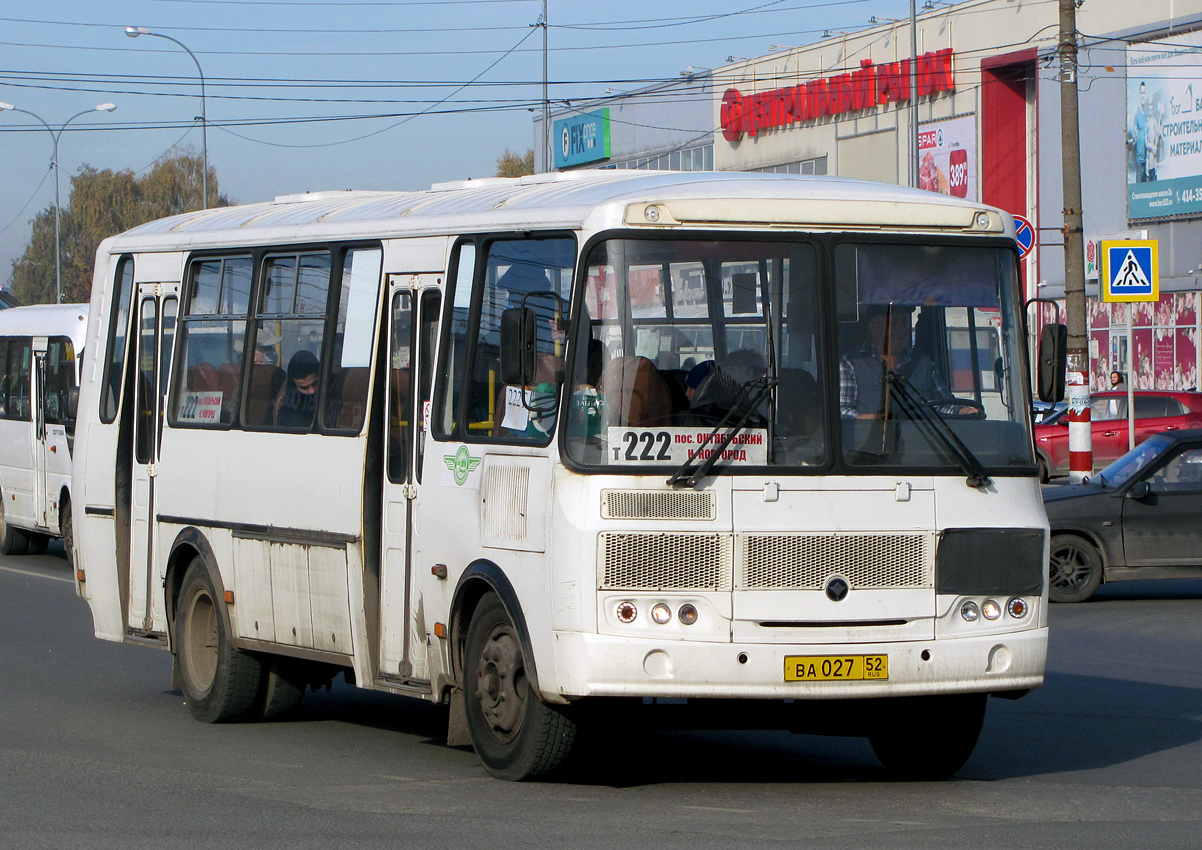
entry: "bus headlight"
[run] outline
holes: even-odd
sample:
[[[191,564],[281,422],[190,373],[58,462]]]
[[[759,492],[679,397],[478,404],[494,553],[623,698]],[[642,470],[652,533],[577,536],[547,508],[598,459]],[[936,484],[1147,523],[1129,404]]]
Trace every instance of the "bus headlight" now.
[[[966,601],[961,607],[960,612],[963,619],[968,622],[976,622],[980,617],[981,613],[979,608],[975,602],[971,601]]]
[[[615,613],[617,618],[621,623],[626,624],[632,623],[637,617],[637,608],[632,602],[624,601],[617,605]]]
[[[1001,617],[1002,610],[1000,606],[995,600],[989,599],[984,602],[981,607],[982,613],[985,619],[991,621],[996,620]]]
[[[679,610],[677,615],[680,622],[685,625],[691,625],[697,621],[698,615],[698,611],[694,605],[686,603]]]
[[[1021,598],[1015,597],[1010,599],[1007,605],[1007,610],[1010,616],[1016,619],[1020,619],[1026,616],[1029,610],[1029,605]]]
[[[651,610],[650,615],[652,620],[656,623],[662,625],[667,623],[671,620],[672,614],[670,608],[665,603],[657,603]]]

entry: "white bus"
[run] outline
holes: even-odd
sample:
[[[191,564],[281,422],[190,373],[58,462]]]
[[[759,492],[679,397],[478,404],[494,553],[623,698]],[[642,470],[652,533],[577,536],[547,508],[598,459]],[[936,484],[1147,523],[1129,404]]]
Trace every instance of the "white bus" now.
[[[472,744],[490,773],[509,780],[542,776],[563,763],[582,728],[646,722],[868,736],[886,767],[906,776],[950,776],[969,758],[990,694],[1017,698],[1042,684],[1046,657],[1046,525],[1034,456],[1017,256],[1010,217],[986,206],[895,187],[784,175],[587,172],[435,185],[429,192],[312,194],[167,218],[108,239],[99,247],[81,401],[76,483],[77,589],[92,607],[97,637],[169,650],[190,711],[203,722],[278,715],[339,671],[358,686],[450,704],[449,741]],[[952,344],[972,327],[997,328],[997,346]],[[997,377],[953,394],[952,360],[960,370]]]
[[[72,547],[71,478],[75,426],[74,413],[88,313],[87,304],[19,306],[0,311],[0,554],[14,555],[43,553],[51,537],[64,537],[69,559]]]

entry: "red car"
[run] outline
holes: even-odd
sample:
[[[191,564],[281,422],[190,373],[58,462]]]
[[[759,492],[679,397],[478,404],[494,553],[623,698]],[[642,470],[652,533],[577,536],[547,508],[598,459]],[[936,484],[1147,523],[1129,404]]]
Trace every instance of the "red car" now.
[[[1155,433],[1202,427],[1202,392],[1135,391],[1135,445],[1139,444]],[[1119,391],[1092,394],[1091,415],[1093,450],[1093,466],[1095,470],[1105,467],[1128,451],[1127,392]],[[1069,467],[1068,410],[1051,420],[1035,426],[1034,430],[1041,480],[1068,474]]]

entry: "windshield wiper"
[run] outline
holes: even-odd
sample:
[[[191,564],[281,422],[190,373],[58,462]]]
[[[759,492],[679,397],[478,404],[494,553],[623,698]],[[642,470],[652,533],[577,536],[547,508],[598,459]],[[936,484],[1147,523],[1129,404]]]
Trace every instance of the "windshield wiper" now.
[[[682,483],[692,487],[708,474],[738,433],[742,430],[763,399],[779,381],[773,377],[764,377],[751,382],[747,386],[759,389],[745,404],[738,402],[730,409],[696,449],[690,452],[688,457],[681,466],[666,482],[670,486],[676,486]],[[692,465],[697,456],[701,453],[741,408],[743,413],[734,423],[705,460],[693,470]],[[742,399],[747,399],[745,387],[741,393]]]
[[[910,417],[928,425],[929,429],[952,455],[966,476],[966,485],[976,488],[989,486],[992,482],[979,460],[963,442],[956,433],[918,390],[903,376],[889,369],[886,378],[897,397],[900,405],[908,408],[907,412]]]

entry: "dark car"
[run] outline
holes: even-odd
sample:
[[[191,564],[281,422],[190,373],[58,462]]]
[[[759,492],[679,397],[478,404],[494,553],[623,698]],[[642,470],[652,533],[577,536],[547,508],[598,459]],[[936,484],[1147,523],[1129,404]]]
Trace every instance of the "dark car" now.
[[[1140,445],[1150,434],[1191,428],[1202,428],[1202,393],[1181,391],[1160,391],[1142,390],[1135,392],[1135,445]],[[1094,393],[1091,400],[1091,423],[1094,469],[1100,469],[1125,454],[1129,447],[1126,391]],[[1047,417],[1035,426],[1035,439],[1041,479],[1069,474],[1068,416],[1066,411],[1059,415]]]
[[[1202,428],[1154,435],[1082,484],[1046,487],[1043,496],[1051,530],[1049,574],[1049,596],[1055,602],[1079,602],[1088,599],[1103,581],[1151,578],[1202,578]]]

